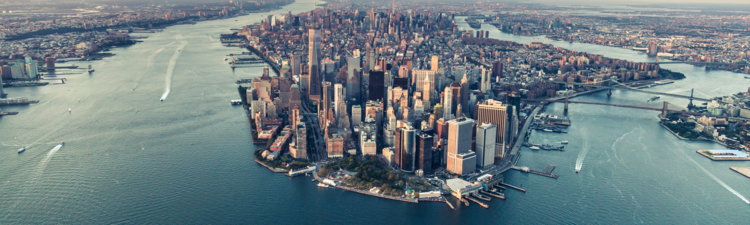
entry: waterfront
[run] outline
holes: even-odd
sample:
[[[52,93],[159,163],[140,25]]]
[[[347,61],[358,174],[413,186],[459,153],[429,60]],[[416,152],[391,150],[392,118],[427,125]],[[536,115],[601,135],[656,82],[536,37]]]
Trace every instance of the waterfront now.
[[[219,34],[248,23],[260,21],[268,12],[236,18],[170,27],[131,47],[113,49],[117,56],[93,63],[96,73],[68,76],[66,85],[49,85],[45,87],[5,89],[12,96],[25,96],[42,102],[28,106],[3,107],[3,111],[20,111],[19,115],[0,119],[0,199],[0,223],[38,224],[43,223],[135,223],[217,224],[221,223],[290,224],[343,223],[386,224],[449,223],[474,222],[520,224],[545,223],[715,223],[742,223],[749,207],[715,180],[712,175],[741,194],[750,195],[746,178],[726,168],[743,164],[739,162],[712,162],[695,153],[699,149],[720,148],[717,144],[680,141],[657,124],[656,112],[596,106],[571,105],[569,115],[574,123],[567,134],[534,132],[530,142],[537,143],[570,140],[565,152],[531,151],[523,148],[518,165],[542,169],[547,164],[557,165],[558,180],[516,171],[507,172],[506,183],[526,189],[528,193],[506,190],[507,200],[489,202],[489,208],[457,205],[454,211],[442,203],[413,204],[388,200],[332,188],[320,189],[306,177],[290,178],[272,172],[254,162],[250,127],[242,108],[230,106],[229,100],[237,97],[235,80],[260,76],[261,69],[238,69],[233,73],[222,61],[226,54],[247,51],[239,48],[224,48],[218,41]],[[727,94],[746,90],[749,83],[738,74],[717,71],[705,72],[703,68],[686,65],[668,65],[687,75],[686,79],[650,89],[664,91],[677,90],[684,94],[691,86],[708,95]],[[585,101],[610,101],[622,104],[636,104],[652,97],[646,94],[615,91],[608,100],[605,91],[575,99]],[[630,50],[620,53],[607,47],[581,45],[609,57],[643,61],[647,58]],[[174,64],[170,93],[164,102],[158,101],[165,91],[166,72],[177,48],[187,42]],[[310,1],[301,1],[273,13],[311,9]],[[582,149],[587,149],[580,174],[575,174],[573,169]],[[552,104],[547,113],[562,114],[562,104]],[[29,143],[32,147],[19,156],[15,150]],[[62,140],[66,145],[54,153],[49,150]],[[680,105],[686,105],[688,100],[663,98]],[[484,24],[485,30],[498,31]],[[713,76],[732,80],[728,83]]]

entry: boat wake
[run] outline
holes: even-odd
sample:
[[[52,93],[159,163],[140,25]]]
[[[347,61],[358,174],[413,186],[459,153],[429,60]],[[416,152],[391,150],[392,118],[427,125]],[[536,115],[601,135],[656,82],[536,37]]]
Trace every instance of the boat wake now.
[[[580,170],[582,167],[583,162],[589,150],[588,139],[584,129],[582,129],[581,132],[583,140],[583,144],[581,152],[579,154],[577,159],[576,160],[576,164],[575,166],[576,172],[580,171]]]
[[[176,65],[177,60],[181,54],[181,50],[187,45],[187,42],[182,42],[182,43],[175,51],[175,52],[170,60],[166,73],[165,86],[165,91],[162,96],[161,95],[160,101],[164,101],[167,97],[169,94],[171,90],[171,83],[175,65]]]
[[[750,204],[750,200],[746,199],[745,197],[735,190],[719,179],[699,164],[696,161],[689,157],[686,157],[692,162],[700,169],[719,184],[745,202],[745,203]]]
[[[40,162],[37,167],[37,174],[41,174],[44,170],[54,154],[63,147],[63,144],[58,144],[50,150],[49,150],[47,154]]]

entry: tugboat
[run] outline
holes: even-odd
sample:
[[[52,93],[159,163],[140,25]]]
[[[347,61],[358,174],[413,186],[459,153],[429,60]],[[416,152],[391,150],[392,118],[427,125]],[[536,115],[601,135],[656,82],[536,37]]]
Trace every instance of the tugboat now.
[[[22,149],[19,149],[17,153],[19,153],[19,154],[25,151],[26,149],[25,145],[24,147],[20,148]]]

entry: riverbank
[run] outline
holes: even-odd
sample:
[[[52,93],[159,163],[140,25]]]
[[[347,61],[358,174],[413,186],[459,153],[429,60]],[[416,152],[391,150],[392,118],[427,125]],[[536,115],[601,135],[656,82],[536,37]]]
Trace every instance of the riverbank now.
[[[378,194],[372,193],[368,191],[361,190],[354,188],[345,186],[341,183],[340,182],[336,184],[338,185],[329,185],[343,190],[345,190],[361,194],[363,194],[375,197],[379,197],[387,199],[406,202],[413,203],[418,203],[418,199],[410,199],[384,195],[382,194]],[[313,175],[314,179],[321,183],[324,183],[322,178],[319,177],[317,173],[318,169],[312,173],[314,174]]]

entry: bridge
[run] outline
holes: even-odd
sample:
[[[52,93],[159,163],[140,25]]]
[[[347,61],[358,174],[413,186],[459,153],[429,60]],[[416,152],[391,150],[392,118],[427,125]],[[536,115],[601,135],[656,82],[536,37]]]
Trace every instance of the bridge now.
[[[734,63],[714,62],[699,62],[679,61],[659,62],[658,61],[656,62],[652,62],[652,64],[682,64],[701,65],[735,65],[746,66],[750,66],[750,64],[746,63]]]
[[[565,103],[566,110],[568,104],[580,104],[597,105],[618,107],[625,108],[640,109],[645,110],[658,111],[662,112],[662,116],[665,116],[669,113],[673,112],[690,115],[697,116],[703,116],[721,118],[725,118],[731,121],[750,121],[748,118],[734,117],[720,116],[701,113],[678,110],[668,109],[668,102],[666,101],[662,102],[664,103],[662,108],[656,108],[640,106],[628,105],[614,104],[595,102],[576,101],[562,100],[549,100],[527,99],[522,99],[522,101],[533,102],[546,102],[550,103],[554,102],[561,103]]]
[[[671,97],[688,99],[692,100],[707,101],[712,101],[709,99],[696,97],[692,96],[680,95],[668,93],[651,91],[630,87],[618,82],[614,81],[613,82],[619,85],[613,85],[609,87],[594,83],[595,84],[577,83],[566,82],[556,81],[547,81],[552,83],[568,85],[572,85],[589,87],[608,88],[622,90],[639,92]]]

